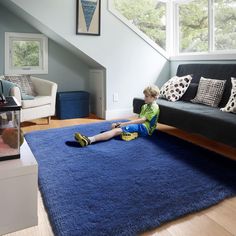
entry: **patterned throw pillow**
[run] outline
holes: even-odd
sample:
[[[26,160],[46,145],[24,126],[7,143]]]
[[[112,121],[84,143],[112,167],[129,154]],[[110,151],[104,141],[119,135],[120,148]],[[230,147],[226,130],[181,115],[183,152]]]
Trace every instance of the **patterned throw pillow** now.
[[[173,102],[179,100],[183,95],[189,86],[190,83],[192,79],[191,75],[187,75],[181,77],[175,76],[173,77],[169,80],[161,87],[160,92],[160,97],[161,97]]]
[[[225,107],[220,109],[221,110],[225,112],[229,112],[236,113],[236,78],[231,78],[232,87],[231,92],[230,98],[229,98],[228,102]]]
[[[194,103],[199,103],[207,105],[214,107],[217,107],[222,97],[226,80],[218,80],[201,77],[200,80],[196,97],[190,101]]]
[[[22,94],[25,95],[36,96],[36,92],[34,90],[33,84],[31,80],[30,75],[20,75],[18,76],[4,76],[5,78],[5,80],[9,81],[18,85],[21,89]]]

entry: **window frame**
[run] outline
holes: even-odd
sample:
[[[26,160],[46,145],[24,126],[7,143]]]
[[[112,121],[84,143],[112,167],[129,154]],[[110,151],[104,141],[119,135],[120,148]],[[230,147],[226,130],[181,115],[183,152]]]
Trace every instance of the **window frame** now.
[[[48,74],[48,38],[42,34],[21,33],[7,32],[5,32],[5,75],[26,74]],[[39,67],[30,66],[18,68],[12,66],[12,49],[13,41],[38,41],[40,44]]]

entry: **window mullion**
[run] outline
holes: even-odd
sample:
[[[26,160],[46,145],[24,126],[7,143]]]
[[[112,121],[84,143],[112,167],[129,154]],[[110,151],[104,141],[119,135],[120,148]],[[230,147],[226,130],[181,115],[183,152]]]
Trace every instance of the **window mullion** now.
[[[174,15],[173,20],[174,30],[173,41],[175,42],[174,45],[175,45],[174,48],[175,49],[174,52],[175,55],[179,55],[180,51],[179,49],[180,45],[180,35],[179,18],[179,5],[176,3],[174,3]]]
[[[215,49],[214,30],[215,27],[214,22],[214,8],[213,6],[214,0],[208,0],[208,15],[209,13],[208,20],[208,38],[209,52],[213,52]]]
[[[166,50],[168,55],[172,55],[173,53],[174,48],[173,41],[173,21],[173,3],[171,2],[167,2],[166,5],[167,9],[166,14]]]

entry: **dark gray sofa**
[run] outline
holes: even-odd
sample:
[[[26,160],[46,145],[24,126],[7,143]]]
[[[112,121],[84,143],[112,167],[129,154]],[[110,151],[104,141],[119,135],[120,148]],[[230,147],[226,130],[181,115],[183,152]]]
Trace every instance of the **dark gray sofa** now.
[[[213,140],[236,148],[236,114],[222,112],[219,108],[223,107],[226,105],[231,93],[231,77],[236,77],[236,64],[183,64],[178,66],[176,76],[182,76],[190,74],[194,77],[188,89],[182,98],[178,101],[172,102],[162,99],[158,99],[157,102],[160,107],[160,113],[159,122],[168,125],[176,127],[185,131],[201,135]],[[215,108],[200,104],[196,104],[189,101],[194,98],[197,92],[197,85],[199,82],[201,76],[207,78],[227,80],[222,98],[219,107]],[[144,103],[144,100],[140,98],[134,98],[133,103],[133,107],[134,113],[139,113],[141,107]]]

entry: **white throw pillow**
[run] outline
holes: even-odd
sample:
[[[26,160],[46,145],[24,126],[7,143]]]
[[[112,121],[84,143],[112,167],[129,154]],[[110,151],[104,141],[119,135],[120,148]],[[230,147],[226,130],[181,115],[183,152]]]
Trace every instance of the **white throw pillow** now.
[[[231,94],[229,99],[225,107],[220,109],[222,110],[220,111],[229,112],[236,113],[236,78],[233,78],[232,76],[231,81],[232,85]]]
[[[189,86],[192,79],[191,75],[187,75],[181,77],[175,76],[173,77],[169,80],[161,87],[160,92],[160,97],[161,97],[173,102],[179,100],[183,95],[186,91]]]

